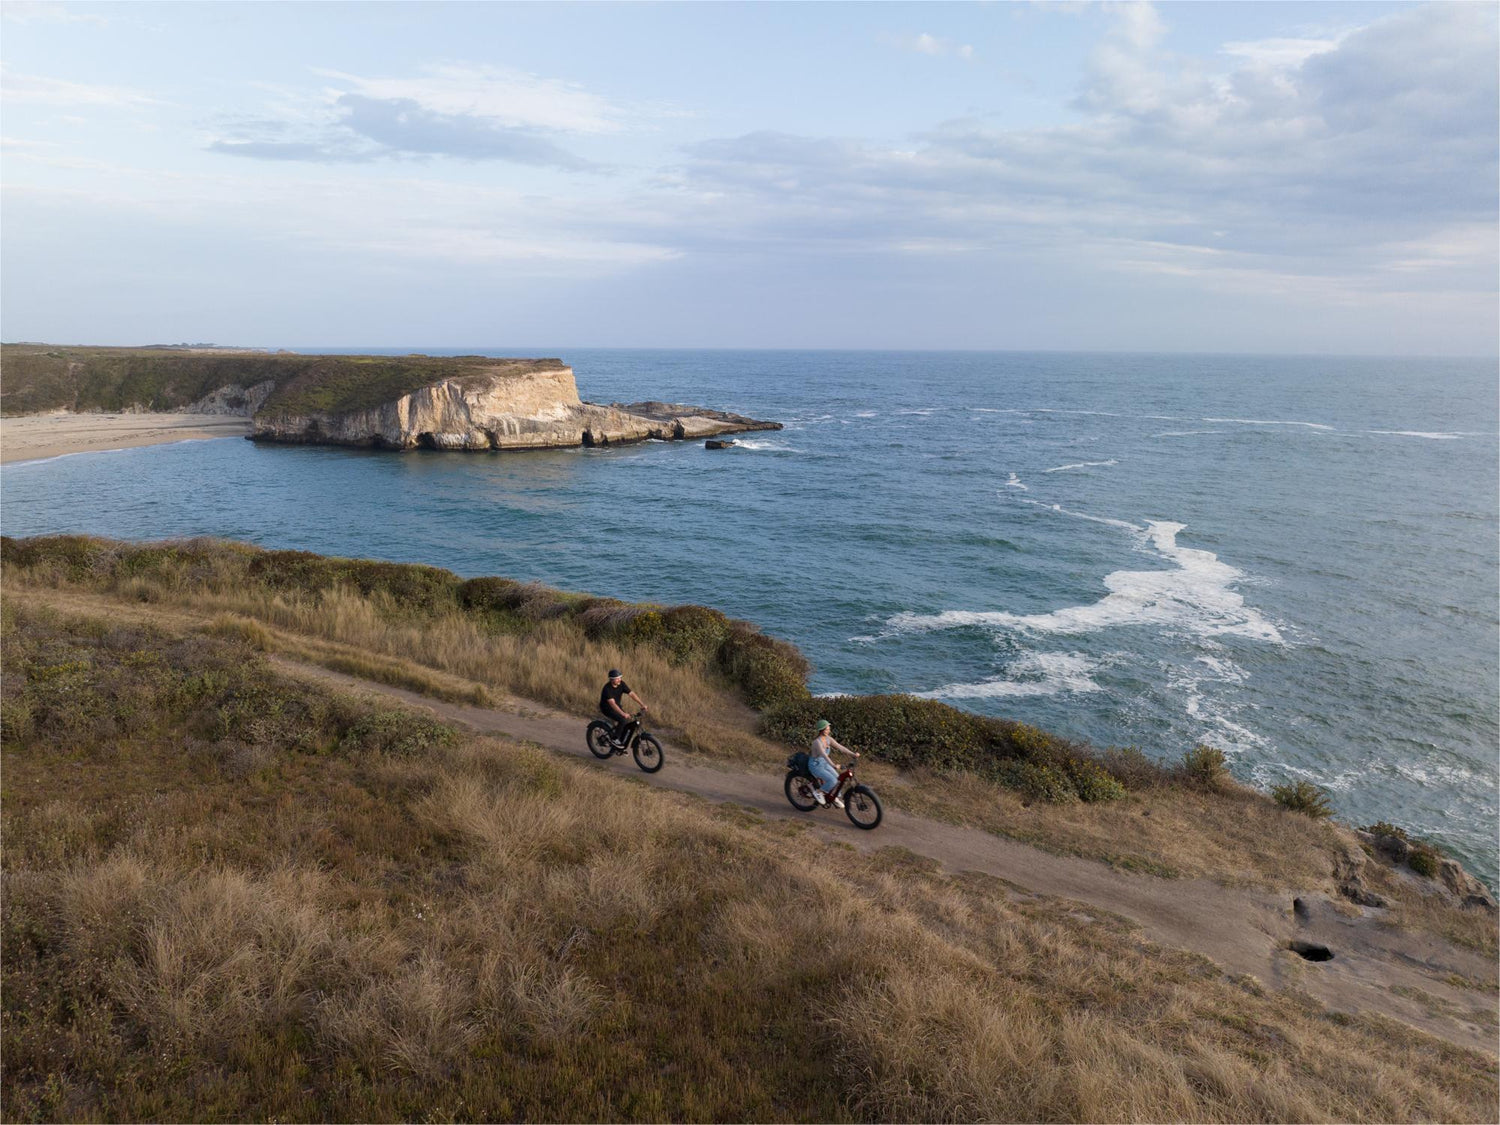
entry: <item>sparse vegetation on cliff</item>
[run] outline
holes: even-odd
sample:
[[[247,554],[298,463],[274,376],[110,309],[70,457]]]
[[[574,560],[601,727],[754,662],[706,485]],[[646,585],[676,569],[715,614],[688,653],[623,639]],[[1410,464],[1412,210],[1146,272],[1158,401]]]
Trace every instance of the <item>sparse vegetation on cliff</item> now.
[[[269,381],[276,386],[264,408],[287,412],[362,410],[392,400],[439,380],[492,371],[509,374],[560,368],[560,359],[508,360],[475,356],[459,357],[402,356],[396,357],[306,355],[283,353],[10,344],[0,347],[0,368],[3,372],[0,413],[14,415],[58,409],[111,412],[125,410],[168,411],[183,408],[228,385],[247,387]]]
[[[1344,1015],[1246,978],[1230,979],[1202,958],[1145,945],[1129,924],[972,875],[950,875],[897,848],[862,856],[773,822],[619,780],[527,746],[474,735],[282,677],[260,651],[276,634],[204,637],[177,596],[137,578],[161,627],[132,625],[118,612],[56,614],[29,604],[36,588],[11,588],[0,614],[4,714],[3,1053],[0,1099],[7,1120],[1301,1120],[1492,1120],[1497,1093],[1494,1060],[1377,1018]]]

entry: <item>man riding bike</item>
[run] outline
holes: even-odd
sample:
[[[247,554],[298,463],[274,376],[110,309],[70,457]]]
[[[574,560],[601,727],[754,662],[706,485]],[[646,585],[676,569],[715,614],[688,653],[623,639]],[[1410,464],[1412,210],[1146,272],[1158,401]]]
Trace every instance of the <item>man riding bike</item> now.
[[[808,758],[808,770],[820,784],[820,788],[814,790],[814,797],[820,805],[826,805],[828,800],[826,795],[834,792],[838,785],[838,771],[829,758],[829,749],[837,749],[857,759],[860,755],[834,740],[830,723],[825,719],[820,719],[816,726],[816,735],[812,742]],[[844,801],[839,797],[834,797],[832,804],[838,808],[844,808]]]
[[[608,680],[602,689],[599,704],[600,712],[615,725],[611,740],[616,749],[623,745],[626,729],[633,717],[621,707],[621,700],[627,696],[635,701],[643,713],[649,709],[642,699],[624,683],[621,672],[617,669],[610,669],[608,675]]]

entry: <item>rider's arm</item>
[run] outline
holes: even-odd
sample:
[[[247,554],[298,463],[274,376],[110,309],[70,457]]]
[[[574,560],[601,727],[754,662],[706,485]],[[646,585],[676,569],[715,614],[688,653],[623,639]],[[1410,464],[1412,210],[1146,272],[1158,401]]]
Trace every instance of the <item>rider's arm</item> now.
[[[641,698],[633,691],[628,693],[630,697],[638,703],[643,710],[648,710],[647,706]]]
[[[829,745],[855,757],[859,757],[859,754],[831,738],[829,740]]]

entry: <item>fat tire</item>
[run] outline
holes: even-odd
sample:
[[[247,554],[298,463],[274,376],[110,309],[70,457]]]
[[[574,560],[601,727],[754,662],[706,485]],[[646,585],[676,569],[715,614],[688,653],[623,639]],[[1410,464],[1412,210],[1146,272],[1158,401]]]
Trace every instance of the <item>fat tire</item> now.
[[[811,793],[811,789],[816,783],[807,775],[789,771],[786,776],[784,784],[785,794],[791,806],[801,812],[810,812],[819,807],[817,802]],[[805,801],[798,800],[798,794],[802,791],[802,787],[806,787],[807,795]]]
[[[612,729],[612,725],[602,720],[594,720],[588,724],[586,735],[586,743],[588,748],[595,757],[605,761],[613,756],[614,750],[610,743],[610,736]]]
[[[858,828],[865,830],[872,830],[879,826],[883,818],[883,811],[880,801],[874,792],[863,785],[857,785],[845,795],[845,811],[850,821]],[[868,812],[873,807],[873,817]],[[862,806],[857,810],[856,805]]]
[[[664,754],[660,743],[655,737],[649,734],[643,733],[633,742],[632,753],[636,763],[643,772],[654,773],[660,770],[664,763]],[[642,751],[644,746],[647,750],[647,756],[643,757]]]

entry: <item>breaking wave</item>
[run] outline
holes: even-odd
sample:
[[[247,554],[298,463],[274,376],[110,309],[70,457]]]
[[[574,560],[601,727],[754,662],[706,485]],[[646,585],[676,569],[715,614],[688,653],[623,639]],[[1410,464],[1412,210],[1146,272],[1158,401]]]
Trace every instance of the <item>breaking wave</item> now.
[[[1053,473],[1091,467],[1102,467],[1113,466],[1119,463],[1115,458],[1103,461],[1072,463],[1042,470],[1047,473]]]
[[[1096,665],[1081,653],[1031,653],[1019,659],[1010,666],[1006,677],[971,683],[953,683],[929,691],[913,693],[922,698],[937,699],[980,699],[1054,695],[1063,692],[1087,693],[1103,690],[1089,675]]]
[[[898,632],[930,631],[964,626],[1048,634],[1086,634],[1109,628],[1144,625],[1180,630],[1202,637],[1234,635],[1275,644],[1285,643],[1277,626],[1252,607],[1231,587],[1244,573],[1220,561],[1211,551],[1179,547],[1176,538],[1186,525],[1154,520],[1145,529],[1148,542],[1161,556],[1175,564],[1172,569],[1141,571],[1119,570],[1106,575],[1103,582],[1109,593],[1097,602],[1038,614],[1017,614],[1001,611],[951,610],[929,615],[906,612],[891,617],[888,624]],[[1138,531],[1133,525],[1086,516],[1099,522],[1119,523]]]

